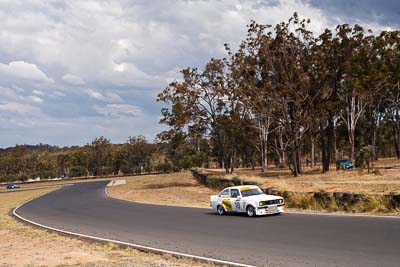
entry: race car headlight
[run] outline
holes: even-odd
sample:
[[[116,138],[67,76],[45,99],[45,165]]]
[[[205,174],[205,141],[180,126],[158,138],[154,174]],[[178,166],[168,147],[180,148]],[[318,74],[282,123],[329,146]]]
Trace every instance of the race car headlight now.
[[[279,199],[279,204],[282,204],[283,203],[283,199]]]

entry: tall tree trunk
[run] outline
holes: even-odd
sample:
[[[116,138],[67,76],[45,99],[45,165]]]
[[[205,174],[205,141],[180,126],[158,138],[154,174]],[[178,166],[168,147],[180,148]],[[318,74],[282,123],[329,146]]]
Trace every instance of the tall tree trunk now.
[[[326,154],[325,171],[329,171],[332,157],[333,143],[334,135],[333,124],[333,120],[331,116],[328,121],[328,127],[324,130],[328,133],[326,135],[327,137]]]
[[[397,159],[400,159],[400,151],[399,134],[400,134],[395,124],[393,124],[393,128],[392,126],[393,132],[394,144],[395,152]]]
[[[281,129],[280,128],[276,131],[278,132],[278,137],[279,138],[275,139],[275,150],[278,155],[279,161],[279,168],[284,168],[286,165],[286,150],[285,146],[283,142],[283,134]]]
[[[262,137],[261,142],[261,159],[262,171],[263,173],[267,171],[267,153],[268,153],[267,148],[266,142]]]
[[[332,163],[333,156],[335,153],[334,149],[335,137],[335,133],[333,117],[331,115],[328,121],[328,125],[327,132],[328,130],[327,139],[327,150],[328,148],[327,155],[327,159],[329,163]],[[329,171],[329,166],[328,169]]]
[[[323,172],[325,172],[329,171],[329,166],[330,162],[329,157],[328,158],[329,153],[327,153],[328,149],[326,144],[325,141],[325,131],[322,123],[320,123],[320,132],[321,144],[322,162],[322,168]]]
[[[296,139],[295,141],[296,155],[296,159],[297,173],[300,175],[302,173],[301,162],[301,152],[299,139]]]
[[[286,165],[286,153],[284,149],[282,152],[281,160],[281,164],[280,168],[284,168]]]
[[[235,148],[232,152],[230,159],[230,173],[233,173],[234,171],[235,165],[236,155],[236,151]]]
[[[355,155],[355,146],[354,142],[355,136],[354,129],[352,129],[349,131],[349,135],[350,151],[350,158],[353,163],[354,161],[355,157],[354,153]]]
[[[297,163],[297,157],[296,148],[294,144],[292,144],[291,149],[292,147],[291,151],[291,155],[292,167],[291,169],[294,176],[294,177],[298,177],[299,175]]]
[[[332,129],[331,127],[333,140],[332,143],[332,147],[331,162],[336,163],[337,157],[336,152],[337,154],[337,145],[336,124],[335,120],[332,120]]]
[[[311,160],[311,168],[314,169],[315,167],[315,135],[313,130],[311,130],[310,132],[310,136],[311,152],[311,156],[310,154]]]
[[[268,117],[268,118],[259,120],[259,133],[260,137],[261,153],[261,159],[262,171],[263,173],[267,171],[268,167],[268,139],[270,123],[270,118]]]
[[[371,145],[372,149],[371,154],[373,160],[378,160],[377,149],[376,150],[377,136],[377,128],[375,122],[373,122],[372,131],[372,136]]]
[[[394,111],[393,122],[393,130],[394,136],[395,150],[396,156],[399,160],[400,158],[400,116],[399,111],[397,108],[395,112]]]
[[[227,174],[229,174],[230,167],[229,164],[229,158],[225,158],[224,160],[225,172]]]

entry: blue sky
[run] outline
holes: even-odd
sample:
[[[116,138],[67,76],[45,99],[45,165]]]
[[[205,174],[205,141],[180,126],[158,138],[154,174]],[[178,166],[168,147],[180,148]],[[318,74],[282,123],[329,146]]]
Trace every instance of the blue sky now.
[[[0,2],[0,148],[21,144],[48,143],[52,145],[82,145],[97,136],[104,135],[116,143],[124,142],[128,136],[145,135],[150,141],[166,127],[158,124],[161,105],[155,101],[157,95],[170,81],[179,78],[179,70],[188,66],[201,67],[212,57],[225,57],[223,43],[230,43],[234,48],[245,35],[248,22],[253,19],[260,23],[274,24],[287,19],[296,11],[302,17],[312,19],[311,29],[317,33],[327,27],[332,28],[339,23],[358,23],[377,32],[383,29],[400,29],[400,1],[305,0],[301,1],[274,0],[264,1],[227,0],[213,1],[188,0],[172,1],[167,0],[73,1],[63,1],[14,0]]]

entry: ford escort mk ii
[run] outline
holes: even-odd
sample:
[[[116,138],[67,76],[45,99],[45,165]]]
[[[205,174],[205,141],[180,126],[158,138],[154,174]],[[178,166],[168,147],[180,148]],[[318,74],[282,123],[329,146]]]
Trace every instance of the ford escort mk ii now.
[[[220,216],[230,212],[247,213],[248,216],[252,217],[258,215],[280,214],[280,213],[284,212],[284,202],[283,198],[279,196],[269,195],[265,194],[258,186],[248,185],[243,186],[237,186],[225,188],[217,195],[210,196],[210,205]]]

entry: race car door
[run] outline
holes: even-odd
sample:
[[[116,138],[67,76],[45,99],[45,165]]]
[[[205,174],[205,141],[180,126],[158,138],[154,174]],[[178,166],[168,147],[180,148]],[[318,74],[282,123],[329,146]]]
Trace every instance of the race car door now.
[[[232,206],[232,210],[236,212],[240,212],[241,210],[241,197],[240,193],[238,189],[231,189],[230,192],[230,201]]]
[[[233,211],[233,207],[230,198],[230,191],[229,189],[225,189],[222,193],[220,193],[219,197],[219,201],[222,205],[226,211]]]

